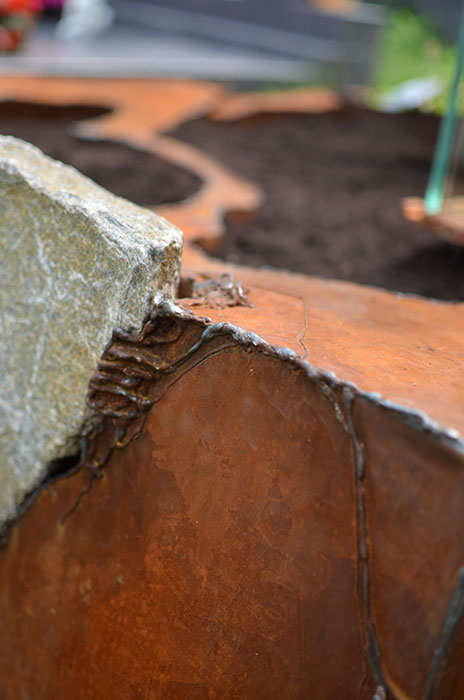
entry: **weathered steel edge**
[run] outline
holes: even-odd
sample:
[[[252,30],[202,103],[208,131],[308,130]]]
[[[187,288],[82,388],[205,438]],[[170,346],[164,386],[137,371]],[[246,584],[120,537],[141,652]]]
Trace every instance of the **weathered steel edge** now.
[[[354,478],[356,491],[357,561],[361,584],[359,591],[367,659],[376,685],[378,698],[386,697],[389,684],[382,666],[382,644],[378,638],[371,610],[371,586],[368,524],[366,514],[364,448],[357,434],[353,409],[356,401],[362,399],[380,407],[408,426],[410,430],[427,433],[442,444],[443,448],[453,450],[463,465],[464,441],[449,430],[443,430],[425,414],[396,405],[377,394],[364,392],[351,382],[343,382],[332,372],[316,368],[289,348],[271,344],[258,335],[228,322],[213,323],[210,319],[198,316],[169,300],[164,300],[152,309],[141,333],[131,336],[120,329],[116,330],[103,355],[122,339],[133,355],[131,359],[137,360],[137,352],[143,346],[144,334],[149,326],[155,327],[158,320],[179,321],[185,328],[194,328],[198,339],[192,344],[178,343],[182,353],[169,364],[153,367],[153,376],[147,379],[148,384],[155,385],[157,374],[170,374],[171,381],[159,397],[152,401],[142,400],[131,415],[120,418],[103,396],[103,410],[95,410],[96,403],[89,399],[89,403],[94,409],[94,421],[89,427],[87,435],[82,435],[82,453],[78,462],[62,473],[46,480],[25,499],[15,519],[9,522],[1,534],[0,546],[7,544],[11,530],[42,493],[60,480],[68,478],[85,468],[88,472],[87,485],[79,492],[73,505],[60,519],[61,524],[80,505],[113,452],[130,444],[142,431],[149,411],[165,394],[173,383],[196,366],[216,353],[239,346],[279,360],[304,373],[332,406],[335,414],[347,432],[354,457]],[[451,595],[438,644],[427,677],[427,690],[423,700],[433,700],[440,685],[440,680],[451,651],[455,631],[464,611],[462,567]],[[175,346],[184,333],[182,329],[172,338],[164,338],[158,342]],[[196,358],[199,352],[199,361],[185,368],[185,360]],[[209,350],[205,347],[215,340],[220,342]],[[232,341],[221,345],[221,338]],[[116,381],[114,395],[119,393]],[[104,447],[99,453],[100,441]],[[121,357],[124,363],[124,352]]]
[[[343,423],[348,433],[354,453],[358,536],[357,549],[357,560],[360,571],[363,623],[364,633],[367,644],[367,659],[377,687],[373,700],[383,700],[391,690],[382,667],[382,649],[371,610],[371,590],[369,552],[369,539],[366,512],[364,451],[356,432],[354,421],[353,408],[356,400],[363,399],[382,408],[413,430],[428,434],[464,459],[464,441],[455,430],[442,428],[423,412],[406,408],[383,398],[380,394],[362,391],[355,383],[341,381],[335,373],[314,367],[289,348],[270,344],[258,335],[227,322],[213,323],[208,318],[201,318],[206,325],[199,342],[190,349],[191,354],[199,349],[203,343],[221,334],[227,334],[243,347],[252,346],[264,355],[268,355],[290,364],[296,369],[303,370],[308,378],[315,382],[323,395],[332,405],[337,418]],[[451,595],[439,642],[427,678],[427,684],[424,700],[432,700],[437,695],[442,677],[446,670],[446,664],[450,654],[455,631],[464,613],[464,565],[458,573],[455,587]],[[171,302],[163,302],[157,311],[162,315],[183,319],[192,318],[191,314]],[[333,393],[334,389],[342,392],[342,416],[340,406]]]
[[[206,317],[201,317],[206,325],[203,335],[203,341],[211,338],[220,333],[225,333],[229,335],[238,343],[245,346],[252,345],[264,354],[271,355],[283,361],[292,363],[296,368],[304,370],[308,377],[317,381],[319,385],[325,385],[331,389],[339,388],[343,390],[347,403],[356,398],[363,398],[372,403],[381,406],[401,419],[411,427],[429,433],[442,440],[450,447],[464,456],[464,438],[461,438],[457,430],[442,427],[424,412],[402,406],[382,397],[380,393],[363,391],[353,382],[340,380],[334,372],[315,367],[305,359],[301,358],[296,352],[289,348],[271,344],[258,335],[227,322],[214,323]],[[161,315],[172,316],[185,319],[193,317],[191,313],[187,312],[176,304],[165,300],[159,305],[157,310]],[[198,348],[194,347],[192,352]]]
[[[464,440],[455,429],[442,427],[424,412],[397,404],[383,397],[378,393],[364,391],[353,382],[341,380],[334,372],[316,367],[288,347],[273,345],[257,334],[243,329],[229,322],[215,323],[206,316],[199,317],[167,299],[163,299],[154,307],[145,321],[144,326],[155,317],[173,318],[185,321],[195,321],[204,325],[200,340],[189,349],[188,354],[193,354],[206,342],[225,334],[241,347],[253,347],[261,353],[290,364],[296,369],[303,370],[307,377],[315,382],[323,394],[334,406],[338,414],[339,407],[330,395],[333,390],[342,391],[343,403],[348,416],[352,416],[352,406],[356,400],[361,399],[380,407],[414,430],[428,434],[461,457],[464,465]],[[7,544],[11,530],[33,504],[43,491],[62,479],[70,477],[84,466],[89,433],[95,430],[95,422],[104,419],[95,408],[80,438],[81,446],[81,454],[76,456],[76,462],[61,472],[45,478],[18,506],[16,516],[5,523],[0,530],[0,548]],[[354,447],[358,442],[351,419],[347,425]],[[108,343],[104,353],[113,343],[113,337]]]

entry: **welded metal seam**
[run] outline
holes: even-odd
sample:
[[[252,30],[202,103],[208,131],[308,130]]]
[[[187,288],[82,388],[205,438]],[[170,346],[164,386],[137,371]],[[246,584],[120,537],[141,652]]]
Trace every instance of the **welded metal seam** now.
[[[345,411],[347,428],[353,450],[354,464],[354,477],[356,498],[357,528],[357,562],[358,592],[360,599],[363,622],[364,637],[367,647],[367,658],[372,674],[377,685],[377,689],[374,698],[386,697],[387,687],[382,669],[381,649],[371,611],[371,585],[370,574],[365,490],[366,486],[366,468],[363,447],[360,442],[354,425],[353,406],[356,398],[350,388],[344,387],[342,393],[342,400]]]
[[[456,585],[451,597],[443,627],[439,643],[435,652],[430,672],[428,677],[424,700],[434,700],[437,696],[439,689],[441,679],[446,670],[446,664],[451,648],[455,630],[464,613],[464,566],[462,566],[458,572]]]

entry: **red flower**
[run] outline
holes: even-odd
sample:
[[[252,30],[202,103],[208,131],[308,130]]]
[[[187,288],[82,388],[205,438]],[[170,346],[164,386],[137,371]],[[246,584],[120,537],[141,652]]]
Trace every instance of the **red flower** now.
[[[29,13],[36,13],[40,12],[42,8],[42,4],[41,0],[0,0],[0,14]]]

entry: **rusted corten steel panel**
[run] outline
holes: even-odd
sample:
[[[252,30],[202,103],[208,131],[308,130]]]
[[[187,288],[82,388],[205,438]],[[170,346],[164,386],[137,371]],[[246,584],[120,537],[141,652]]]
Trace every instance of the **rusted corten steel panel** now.
[[[139,437],[125,448],[114,451],[99,479],[85,469],[47,489],[15,528],[11,543],[0,555],[0,589],[2,633],[0,644],[0,685],[2,698],[59,698],[66,687],[66,698],[102,697],[211,698],[293,698],[355,695],[364,675],[363,636],[357,593],[356,515],[354,466],[349,434],[335,409],[330,390],[323,394],[302,368],[239,343],[228,334],[217,334],[188,355],[203,329],[198,323],[165,324],[133,351],[132,357],[156,358],[159,370],[132,391],[146,402],[155,401]],[[103,401],[104,411],[126,417],[136,403],[122,404],[108,397],[108,379],[131,345],[118,339],[118,358],[109,350],[92,392],[93,402]],[[94,440],[87,457],[95,467],[115,444],[115,419],[107,419],[105,430]]]
[[[354,426],[361,448],[360,465],[364,487],[364,502],[368,560],[370,564],[370,611],[380,644],[381,654],[379,665],[390,687],[399,697],[424,698],[462,698],[464,670],[463,659],[464,627],[458,625],[464,609],[464,566],[463,547],[464,509],[463,449],[434,431],[422,431],[416,417],[381,407],[359,398],[354,408]],[[401,613],[395,619],[391,614],[392,609]]]
[[[460,562],[464,559],[462,494],[464,480],[462,444],[429,425],[416,414],[386,406],[304,363],[294,353],[273,347],[232,326],[211,326],[173,308],[174,316],[154,316],[140,336],[115,335],[90,386],[89,401],[101,412],[90,436],[85,458],[75,473],[43,489],[11,532],[10,542],[0,553],[0,691],[2,698],[62,698],[102,697],[179,698],[374,698],[458,699],[463,670],[459,663],[462,647]]]
[[[205,183],[198,196],[162,211],[185,231],[184,272],[202,281],[231,272],[246,287],[251,306],[214,307],[205,299],[181,299],[178,304],[212,320],[204,323],[173,307],[171,320],[154,317],[140,338],[116,336],[90,386],[89,400],[100,414],[79,469],[42,489],[11,532],[10,541],[0,552],[0,698],[51,698],[262,699],[461,700],[464,696],[464,628],[462,620],[463,443],[464,423],[464,305],[425,301],[343,283],[229,265],[210,259],[195,243],[211,249],[222,232],[226,212],[254,210],[260,201],[260,190],[198,150],[159,134],[184,119],[211,111],[218,120],[253,110],[253,99],[230,96],[215,85],[177,81],[102,81],[0,78],[0,95],[9,99],[110,105],[116,112],[80,126],[89,134],[125,140],[197,171]],[[327,94],[315,102],[332,109],[337,103]],[[270,109],[274,100],[255,101],[255,111]]]

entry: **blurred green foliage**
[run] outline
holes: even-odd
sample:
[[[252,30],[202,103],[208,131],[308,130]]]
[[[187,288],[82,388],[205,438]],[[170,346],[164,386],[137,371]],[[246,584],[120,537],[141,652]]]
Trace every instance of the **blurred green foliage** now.
[[[374,68],[372,80],[372,91],[369,101],[375,104],[380,95],[404,81],[414,78],[436,77],[445,85],[443,94],[425,104],[424,109],[428,111],[443,113],[446,108],[448,94],[454,71],[456,55],[455,47],[446,42],[428,22],[410,9],[402,9],[393,12],[381,33],[376,64]],[[464,107],[464,103],[461,93],[459,101],[459,112]]]

